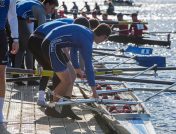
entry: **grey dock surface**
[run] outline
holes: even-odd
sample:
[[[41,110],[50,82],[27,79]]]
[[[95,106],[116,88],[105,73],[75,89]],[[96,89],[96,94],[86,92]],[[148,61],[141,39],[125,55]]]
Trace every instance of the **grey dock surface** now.
[[[38,90],[38,86],[15,86],[12,82],[7,84],[5,102],[3,111],[5,119],[8,121],[7,128],[8,129],[4,129],[1,125],[0,130],[0,134],[101,134],[105,133],[103,131],[96,121],[94,117],[94,114],[89,110],[80,108],[76,106],[73,107],[74,112],[83,119],[80,121],[75,121],[71,119],[67,118],[62,119],[58,118],[49,117],[44,114],[44,108],[39,107],[36,103],[37,99],[36,98]],[[76,87],[75,87],[73,93],[78,96],[80,97],[82,95]]]

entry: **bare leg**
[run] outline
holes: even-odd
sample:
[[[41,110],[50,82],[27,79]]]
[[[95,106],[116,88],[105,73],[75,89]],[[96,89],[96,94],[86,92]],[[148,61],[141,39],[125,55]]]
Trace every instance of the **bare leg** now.
[[[61,72],[56,72],[57,78],[58,76],[61,82],[56,86],[56,87],[54,91],[54,93],[62,96],[67,96],[71,97],[73,88],[73,84],[75,80],[76,76],[75,72],[72,65],[69,63],[67,64],[68,68],[65,71]],[[53,100],[53,101],[57,101],[58,99],[58,97],[54,97]]]

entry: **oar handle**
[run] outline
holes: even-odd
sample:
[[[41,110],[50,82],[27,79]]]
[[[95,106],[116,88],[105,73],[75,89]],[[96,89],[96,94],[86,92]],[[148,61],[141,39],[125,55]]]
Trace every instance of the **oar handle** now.
[[[118,74],[122,74],[124,72],[121,70],[114,70],[109,72],[107,71],[101,72],[103,71],[99,72],[95,72],[96,75],[100,75],[111,74],[117,75]]]
[[[52,77],[54,73],[53,71],[49,70],[45,70],[41,71],[41,73],[37,70],[28,69],[14,68],[10,68],[8,67],[6,71],[7,73],[16,74],[29,74],[39,76],[45,76]]]

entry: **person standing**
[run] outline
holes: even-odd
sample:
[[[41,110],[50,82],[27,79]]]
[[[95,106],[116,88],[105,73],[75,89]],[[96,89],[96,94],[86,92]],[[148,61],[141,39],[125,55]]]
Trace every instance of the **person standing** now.
[[[8,20],[10,27],[12,39],[13,39],[12,48],[10,52],[13,54],[16,54],[18,50],[19,46],[18,41],[18,23],[16,11],[16,1],[14,0],[0,0],[0,124],[6,123],[5,122],[3,115],[3,107],[5,95],[6,81],[6,66],[8,62],[7,42],[7,41],[5,29],[5,25],[8,17]]]

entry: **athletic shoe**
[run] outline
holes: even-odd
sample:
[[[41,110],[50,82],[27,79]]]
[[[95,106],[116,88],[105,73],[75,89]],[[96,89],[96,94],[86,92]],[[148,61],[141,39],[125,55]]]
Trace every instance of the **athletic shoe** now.
[[[61,115],[62,114],[55,110],[55,107],[50,108],[52,107],[46,107],[45,112],[46,115],[49,116],[57,118],[65,118],[65,116]]]

